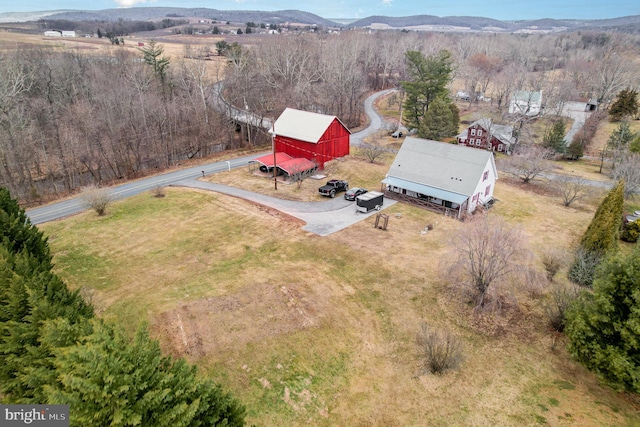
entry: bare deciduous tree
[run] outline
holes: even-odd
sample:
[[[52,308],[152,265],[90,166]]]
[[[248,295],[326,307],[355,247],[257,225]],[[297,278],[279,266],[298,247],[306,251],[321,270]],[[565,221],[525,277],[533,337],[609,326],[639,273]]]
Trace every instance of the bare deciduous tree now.
[[[574,202],[582,198],[588,187],[585,179],[577,177],[573,177],[561,175],[553,176],[552,185],[553,189],[562,197],[563,204],[566,208]]]
[[[620,160],[615,166],[611,175],[617,181],[621,179],[625,181],[624,194],[625,199],[630,197],[635,194],[640,194],[640,154],[636,154],[628,153],[627,156]]]
[[[509,278],[515,279],[518,273],[523,272],[530,254],[526,246],[525,238],[518,228],[513,227],[497,217],[484,215],[472,219],[468,225],[459,231],[454,241],[455,246],[448,270],[452,277],[468,292],[475,302],[477,308],[483,308],[491,302],[497,300],[500,285],[507,283]]]
[[[515,154],[502,163],[503,170],[518,178],[525,184],[538,177],[548,171],[551,167],[549,160],[553,155],[553,151],[534,145],[530,145],[522,146],[521,144]]]
[[[369,163],[374,163],[377,159],[385,155],[388,150],[381,144],[380,139],[375,135],[374,138],[370,143],[363,142],[359,148],[359,152],[368,159]]]

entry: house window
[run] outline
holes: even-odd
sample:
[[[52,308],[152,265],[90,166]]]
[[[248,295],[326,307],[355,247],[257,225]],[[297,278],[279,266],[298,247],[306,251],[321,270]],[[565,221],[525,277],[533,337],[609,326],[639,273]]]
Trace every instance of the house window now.
[[[474,136],[476,135],[476,129],[471,129],[471,135]]]
[[[482,130],[480,129],[478,129],[478,133],[477,134],[478,136],[482,136]]]
[[[488,196],[490,192],[491,185],[490,185],[486,187],[485,192],[485,196]]]
[[[477,138],[479,139],[476,139],[476,146],[480,146],[481,144],[481,139]]]
[[[501,152],[503,151],[503,144],[499,144],[498,147],[498,151]]]
[[[488,175],[489,171],[485,171],[483,175],[483,182],[487,180],[488,179]]]
[[[472,199],[472,202],[476,202],[476,201],[478,197],[478,196],[479,195],[475,194]]]

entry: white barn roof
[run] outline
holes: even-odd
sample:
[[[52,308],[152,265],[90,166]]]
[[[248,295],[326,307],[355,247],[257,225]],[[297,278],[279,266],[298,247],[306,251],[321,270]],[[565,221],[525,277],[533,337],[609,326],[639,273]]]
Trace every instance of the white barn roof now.
[[[286,108],[276,121],[271,129],[272,134],[288,137],[311,143],[317,143],[336,117],[322,114],[309,112],[290,108]]]
[[[389,171],[387,176],[467,196],[473,195],[478,183],[481,179],[488,162],[494,170],[494,176],[498,177],[493,156],[490,151],[482,150],[472,150],[467,147],[441,142],[412,137],[406,137]]]

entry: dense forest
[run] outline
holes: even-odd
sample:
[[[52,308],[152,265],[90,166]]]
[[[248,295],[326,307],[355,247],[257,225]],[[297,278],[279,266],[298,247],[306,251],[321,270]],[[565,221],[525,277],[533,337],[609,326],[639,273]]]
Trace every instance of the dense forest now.
[[[227,101],[264,117],[276,117],[286,106],[338,116],[349,128],[361,125],[364,97],[372,91],[398,86],[408,77],[406,51],[416,51],[428,56],[447,50],[452,60],[451,97],[460,89],[489,101],[504,122],[508,100],[514,90],[543,90],[547,114],[554,114],[564,101],[593,98],[605,109],[622,89],[639,87],[639,36],[611,33],[570,33],[543,35],[374,32],[349,31],[338,34],[303,34],[265,38],[250,44],[225,44],[226,69],[213,71],[209,61],[167,57],[161,44],[151,43],[135,52],[116,46],[99,54],[23,48],[0,55],[0,185],[24,203],[34,203],[74,191],[83,186],[136,177],[175,165],[188,158],[200,158],[242,145],[268,143],[268,135],[256,131],[249,140],[238,136],[235,126],[227,120],[216,99],[215,83],[224,80],[224,96]],[[194,48],[215,51],[213,41],[211,46],[185,47],[185,57],[205,57],[193,54]]]

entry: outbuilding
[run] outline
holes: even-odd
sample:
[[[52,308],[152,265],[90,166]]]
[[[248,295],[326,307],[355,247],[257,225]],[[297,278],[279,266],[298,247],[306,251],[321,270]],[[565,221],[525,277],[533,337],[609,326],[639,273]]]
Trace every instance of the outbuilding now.
[[[286,108],[273,125],[271,132],[274,137],[275,151],[285,153],[295,158],[301,157],[313,162],[322,169],[325,163],[331,160],[348,155],[350,147],[350,130],[335,116],[320,114],[290,108]]]

